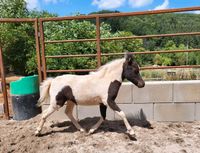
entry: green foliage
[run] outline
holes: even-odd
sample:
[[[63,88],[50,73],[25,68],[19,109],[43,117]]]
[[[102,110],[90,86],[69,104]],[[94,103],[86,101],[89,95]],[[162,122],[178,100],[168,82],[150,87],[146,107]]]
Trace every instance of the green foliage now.
[[[73,21],[52,22],[48,22],[44,24],[45,34],[45,40],[50,40],[83,39],[90,39],[96,37],[96,26],[88,21],[81,21],[71,20]],[[66,55],[73,54],[71,55],[78,54],[96,54],[96,42],[72,42],[70,43],[46,44],[46,55]],[[46,62],[47,62],[47,68],[50,69],[95,69],[97,66],[97,60],[94,58],[64,58],[62,59],[48,58]],[[125,50],[132,51],[138,51],[143,50],[142,44],[142,40],[138,39],[133,40],[127,40],[129,41],[122,40],[118,41],[102,42],[100,47],[102,52],[105,53],[110,52],[108,53],[115,52],[124,52]],[[111,28],[108,24],[102,23],[101,26],[101,38],[105,38],[127,36],[133,35],[129,32],[120,31],[115,33],[111,33]],[[32,74],[36,68],[33,63],[33,57],[28,62],[28,72]],[[106,62],[114,58],[103,58],[102,63]]]
[[[28,10],[26,8],[26,2],[23,0],[0,0],[0,18],[21,18],[26,16],[28,12]]]
[[[200,25],[200,19],[198,14],[188,14],[184,13],[178,14],[179,13],[173,14],[167,14],[151,15],[137,16],[125,18],[123,22],[121,20],[120,28],[127,31],[131,31],[133,34],[138,35],[142,35],[161,34],[171,33],[184,32],[190,32],[199,31]],[[158,47],[164,47],[165,43],[171,40],[177,44],[182,44],[190,46],[192,48],[199,47],[199,45],[198,41],[200,41],[200,37],[196,36],[197,37],[191,36],[184,36],[182,37],[171,37],[152,39],[146,39],[146,44],[147,44],[145,47],[150,50],[154,48],[155,49]]]
[[[120,31],[124,30],[120,28],[121,24],[120,20],[121,21],[125,20],[124,19],[119,17],[113,17],[109,18],[101,18],[101,22],[104,22],[108,24],[112,27],[111,30],[111,32],[114,32]],[[120,12],[116,10],[117,11],[103,10],[102,11],[94,12],[89,13],[92,14],[98,14],[113,13],[120,13]],[[92,22],[95,23],[95,21]]]
[[[157,65],[169,66],[174,65],[183,65],[187,64],[187,59],[186,57],[187,53],[168,53],[164,54],[159,54],[161,55],[156,54],[154,58],[154,63]],[[176,44],[172,41],[171,40],[169,41],[165,44],[165,50],[182,50],[186,49],[185,45],[183,44],[178,45],[180,46],[176,46]]]
[[[167,14],[143,16],[103,18],[101,20],[101,38],[123,37],[135,35],[143,35],[160,34],[182,32],[190,32],[199,31],[200,25],[200,20],[199,15],[195,14]],[[37,73],[36,51],[35,46],[34,29],[32,24],[22,23],[0,23],[0,44],[3,48],[5,61],[7,71],[11,71],[17,74],[25,75],[35,73]],[[136,51],[138,52],[160,50],[180,50],[185,49],[200,48],[200,36],[178,36],[176,37],[165,37],[159,38],[137,39],[119,40],[107,41],[101,41],[100,47],[102,53],[120,53],[126,51]],[[44,26],[45,41],[49,40],[86,39],[96,38],[96,27],[94,21],[84,20],[74,20],[70,21],[46,22],[45,21]],[[150,65],[166,66],[177,65],[191,65],[200,64],[200,52],[193,52],[191,53],[176,53],[155,54],[157,55],[150,54],[136,55],[136,59],[141,66]],[[28,11],[26,8],[26,4],[25,0],[0,0],[0,18],[23,18],[56,17],[56,14],[51,14],[45,11]],[[75,42],[65,43],[45,44],[46,54],[47,55],[92,54],[96,54],[96,41],[92,42]],[[88,57],[86,58],[64,58],[60,59],[56,58],[47,58],[47,69],[92,69],[97,67],[97,61],[96,57]],[[117,57],[110,56],[108,57],[102,57],[102,64],[103,64]],[[102,10],[104,11],[90,13],[92,14],[99,13],[120,13],[117,11],[112,11]],[[150,75],[154,76],[160,75],[156,73]]]
[[[36,70],[37,65],[35,56],[36,52],[35,45],[35,35],[34,37],[35,32],[33,26],[33,24],[23,23],[0,23],[0,46],[3,47],[3,53],[5,61],[5,67],[7,72],[12,72],[16,74],[25,75],[29,72],[36,72]],[[26,8],[26,4],[24,0],[12,0],[14,1],[6,0],[0,0],[0,13],[1,11],[0,17],[3,18],[20,18],[35,17],[54,16],[46,12],[36,12],[38,11],[29,12]],[[35,68],[34,70],[28,70],[31,66]]]
[[[28,41],[28,37],[32,35],[34,35],[33,31],[28,24],[15,23],[9,24],[4,23],[3,25],[1,22],[0,27],[0,44],[3,48],[5,61],[6,69],[10,71],[13,71],[18,74],[25,74],[25,63],[26,62],[22,62],[22,58],[25,61],[27,60],[26,55],[32,47],[30,46],[33,45],[34,47],[34,43],[30,41]],[[26,17],[27,13],[26,4],[23,0],[12,0],[14,1],[6,0],[0,0],[0,13],[1,11],[0,17],[3,18],[13,18]]]

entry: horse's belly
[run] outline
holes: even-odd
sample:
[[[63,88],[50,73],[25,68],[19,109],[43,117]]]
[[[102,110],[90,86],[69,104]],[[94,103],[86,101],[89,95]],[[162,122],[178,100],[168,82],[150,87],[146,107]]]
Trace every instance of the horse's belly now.
[[[93,97],[95,98],[81,99],[77,101],[78,105],[97,105],[101,103],[102,103],[102,101],[100,97]]]

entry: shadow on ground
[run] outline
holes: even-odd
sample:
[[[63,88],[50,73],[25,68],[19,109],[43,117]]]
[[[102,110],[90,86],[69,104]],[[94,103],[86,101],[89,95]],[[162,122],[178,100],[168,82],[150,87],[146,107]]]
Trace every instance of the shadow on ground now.
[[[126,132],[126,128],[123,121],[121,120],[107,120],[102,123],[102,124],[95,132],[95,133],[102,132],[111,132],[124,133]],[[127,118],[131,126],[137,126],[145,128],[152,129],[151,123],[147,120],[145,114],[144,115],[142,108],[138,113],[134,115],[130,114],[127,115]],[[60,130],[53,130],[49,132],[42,134],[41,135],[41,136],[45,136],[50,134],[59,132],[63,133],[68,132],[72,133],[73,132],[77,132],[77,130],[74,126],[71,121],[65,121],[63,122],[53,123],[50,127],[54,129],[55,128],[60,128]],[[79,124],[87,131],[89,131],[93,125],[97,123],[99,119],[99,117],[94,117],[90,118],[86,118],[79,121]]]

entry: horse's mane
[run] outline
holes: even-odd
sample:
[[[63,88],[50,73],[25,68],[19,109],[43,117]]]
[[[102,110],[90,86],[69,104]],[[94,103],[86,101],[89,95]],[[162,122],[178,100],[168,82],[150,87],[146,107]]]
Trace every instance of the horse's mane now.
[[[111,61],[100,67],[95,71],[94,72],[90,72],[90,74],[99,74],[104,75],[106,73],[114,70],[120,66],[121,66],[121,65],[125,59],[123,58],[119,59],[118,59]]]

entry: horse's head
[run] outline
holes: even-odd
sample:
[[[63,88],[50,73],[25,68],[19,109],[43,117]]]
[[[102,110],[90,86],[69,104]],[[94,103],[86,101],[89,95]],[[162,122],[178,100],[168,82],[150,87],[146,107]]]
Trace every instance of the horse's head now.
[[[126,79],[130,81],[138,87],[141,88],[145,86],[145,83],[141,76],[139,72],[139,68],[138,64],[134,61],[133,56],[134,55],[130,54],[127,53],[125,57],[125,61],[123,65],[122,79]]]

